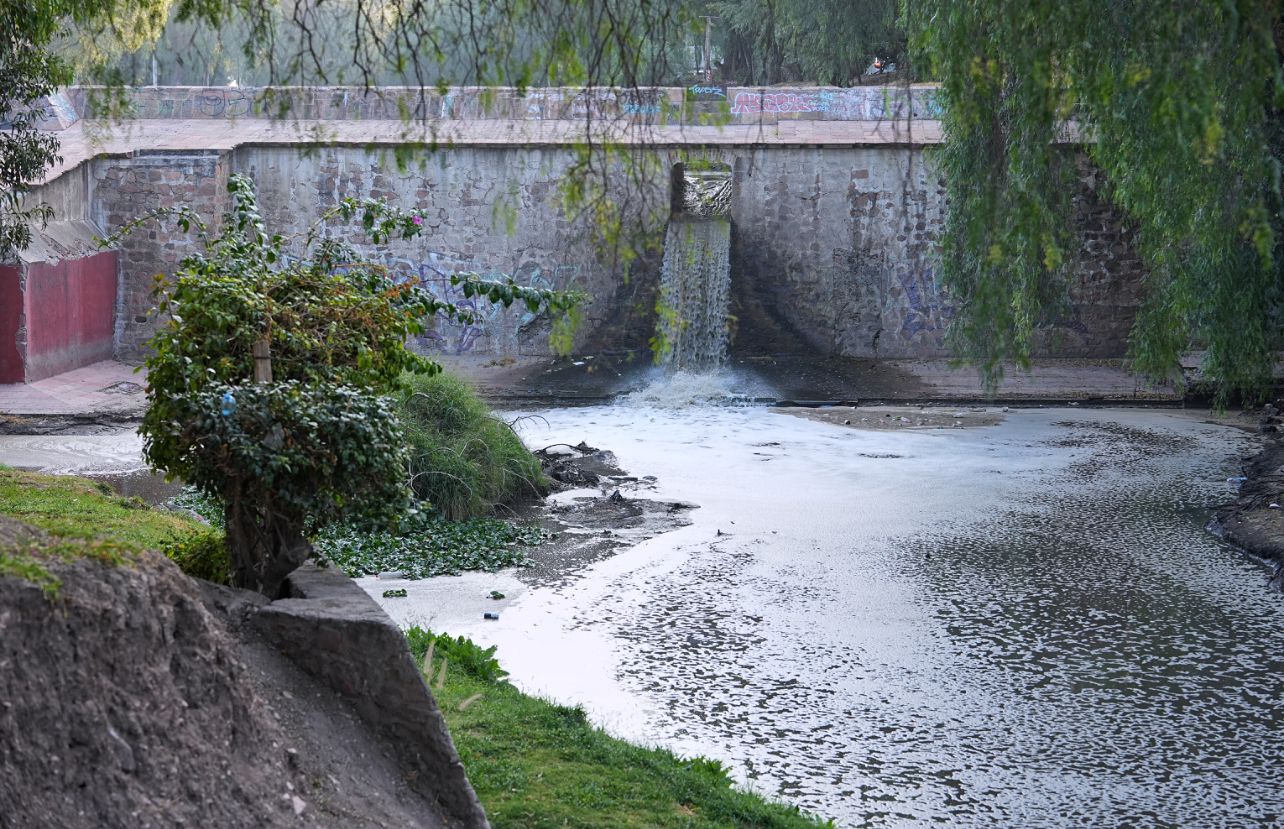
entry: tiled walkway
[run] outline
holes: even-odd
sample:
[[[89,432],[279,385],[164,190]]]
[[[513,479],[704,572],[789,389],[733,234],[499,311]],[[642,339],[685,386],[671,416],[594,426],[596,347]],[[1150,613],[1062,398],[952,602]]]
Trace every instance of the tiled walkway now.
[[[144,403],[145,373],[135,373],[135,366],[112,361],[104,361],[32,383],[0,385],[0,414],[29,415],[86,415],[99,413],[116,415],[141,414]]]

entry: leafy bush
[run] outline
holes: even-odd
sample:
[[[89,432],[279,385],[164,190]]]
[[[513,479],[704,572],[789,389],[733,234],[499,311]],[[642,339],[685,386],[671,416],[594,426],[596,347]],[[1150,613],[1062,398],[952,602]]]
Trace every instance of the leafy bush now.
[[[285,576],[312,552],[307,533],[335,522],[391,520],[403,514],[409,502],[404,448],[394,411],[380,396],[395,393],[403,372],[436,372],[437,366],[407,350],[405,340],[425,330],[425,320],[439,314],[463,322],[476,321],[476,308],[437,300],[411,276],[365,260],[346,240],[329,236],[329,221],[359,226],[374,245],[419,235],[423,218],[370,199],[343,199],[297,244],[265,229],[249,177],[238,174],[228,177],[229,207],[215,233],[188,207],[158,209],[128,223],[103,244],[110,244],[149,220],[168,218],[199,241],[183,259],[172,281],[158,275],[155,291],[159,312],[166,315],[148,345],[148,407],[140,427],[146,457],[153,466],[223,501],[234,583],[274,596]],[[460,275],[451,277],[465,297],[559,314],[554,329],[572,324],[579,295]]]
[[[163,551],[187,575],[224,585],[230,584],[232,579],[232,562],[224,533],[216,529],[211,529],[185,535],[164,546]]]
[[[420,512],[406,516],[394,531],[372,531],[341,524],[322,529],[312,541],[318,557],[343,569],[349,576],[357,577],[385,572],[397,572],[410,579],[452,574],[468,570],[494,571],[505,567],[520,566],[529,563],[522,546],[540,544],[547,534],[538,527],[514,525],[496,518],[477,518],[459,521],[452,521]]]
[[[219,496],[225,506],[226,526],[235,583],[273,595],[285,577],[313,552],[306,529],[339,521],[390,525],[410,508],[410,493],[405,481],[406,456],[391,401],[349,386],[326,384],[311,386],[292,380],[273,384],[213,385],[172,404],[185,423],[177,438],[187,447],[188,482],[202,491]]]
[[[407,376],[398,409],[409,446],[413,488],[416,495],[450,520],[486,515],[497,505],[544,495],[550,487],[538,461],[506,424],[494,417],[465,381],[445,373]]]
[[[417,661],[422,661],[430,646],[432,646],[435,659],[449,659],[449,670],[458,670],[475,679],[491,683],[504,682],[508,673],[502,669],[494,656],[497,647],[482,648],[463,636],[453,638],[446,634],[436,634],[415,625],[404,631],[411,651]]]

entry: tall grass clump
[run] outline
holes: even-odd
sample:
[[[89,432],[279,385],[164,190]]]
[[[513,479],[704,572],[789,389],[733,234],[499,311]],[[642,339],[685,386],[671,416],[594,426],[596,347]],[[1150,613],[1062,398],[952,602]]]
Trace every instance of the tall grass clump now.
[[[546,494],[550,485],[537,460],[506,424],[494,417],[469,385],[459,378],[442,372],[431,376],[415,375],[409,378],[400,399],[400,417],[410,447],[412,483],[416,496],[449,519],[457,520],[486,515],[498,505],[514,503]]]

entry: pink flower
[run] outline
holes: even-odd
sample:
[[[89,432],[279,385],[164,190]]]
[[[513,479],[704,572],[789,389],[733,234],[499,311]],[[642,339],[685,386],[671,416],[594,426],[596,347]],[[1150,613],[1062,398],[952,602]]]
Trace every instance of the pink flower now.
[[[422,225],[423,221],[419,215],[413,215],[412,218],[412,222],[417,226]]]

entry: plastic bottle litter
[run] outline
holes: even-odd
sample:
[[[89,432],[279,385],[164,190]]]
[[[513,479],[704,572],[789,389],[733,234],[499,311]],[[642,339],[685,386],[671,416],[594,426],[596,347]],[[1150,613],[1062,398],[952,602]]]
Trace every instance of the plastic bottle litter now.
[[[223,417],[230,417],[235,413],[237,406],[237,402],[231,391],[226,391],[222,397],[220,412]]]

